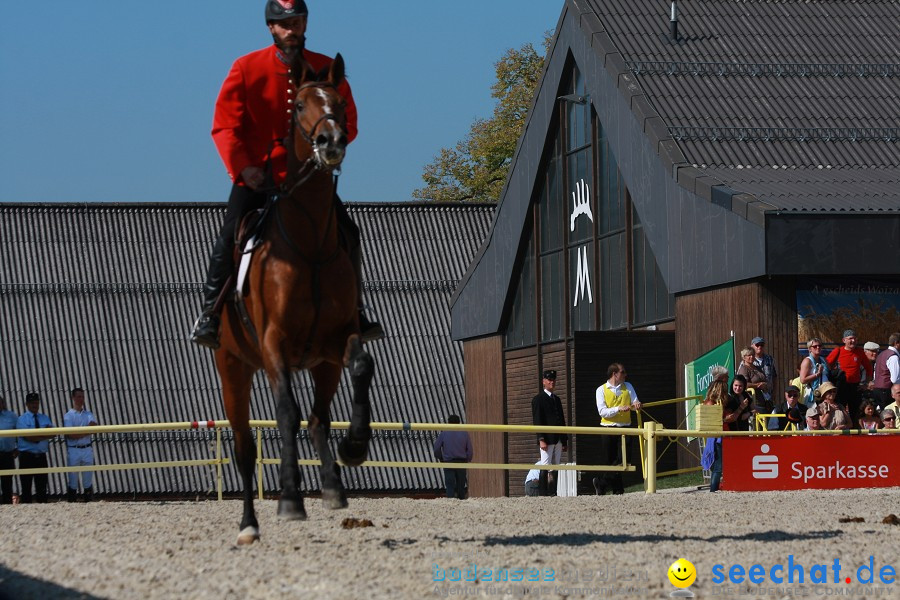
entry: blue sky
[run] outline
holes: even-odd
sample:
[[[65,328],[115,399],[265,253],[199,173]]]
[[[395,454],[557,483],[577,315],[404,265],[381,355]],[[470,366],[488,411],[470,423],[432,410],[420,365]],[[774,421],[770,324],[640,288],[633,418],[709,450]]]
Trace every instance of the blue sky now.
[[[29,2],[17,0],[0,3],[0,202],[90,202],[225,201],[230,183],[209,135],[215,97],[234,58],[272,43],[263,19],[263,0],[161,0],[150,2],[95,0]],[[307,47],[330,56],[342,52],[360,113],[360,136],[350,147],[340,183],[342,199],[357,202],[406,201],[421,183],[422,168],[442,149],[463,138],[474,118],[490,116],[494,104],[489,91],[494,79],[494,64],[506,50],[531,41],[537,49],[545,31],[555,28],[564,0],[458,0],[451,2],[400,0],[307,0],[311,11]]]

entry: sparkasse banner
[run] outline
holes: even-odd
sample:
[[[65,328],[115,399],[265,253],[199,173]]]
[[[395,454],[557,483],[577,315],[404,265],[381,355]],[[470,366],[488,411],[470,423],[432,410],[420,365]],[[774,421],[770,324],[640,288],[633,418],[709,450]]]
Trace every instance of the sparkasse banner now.
[[[722,489],[730,491],[764,491],[781,490],[869,488],[900,486],[900,435],[884,434],[861,436],[803,436],[780,438],[747,437],[723,439],[723,474]]]

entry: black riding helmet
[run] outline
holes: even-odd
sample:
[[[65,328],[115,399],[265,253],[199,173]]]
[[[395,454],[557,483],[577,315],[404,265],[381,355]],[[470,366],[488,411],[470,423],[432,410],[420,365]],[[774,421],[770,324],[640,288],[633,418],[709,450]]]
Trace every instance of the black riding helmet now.
[[[295,17],[308,15],[308,10],[304,0],[266,0],[265,17],[267,23],[275,21],[290,19]]]

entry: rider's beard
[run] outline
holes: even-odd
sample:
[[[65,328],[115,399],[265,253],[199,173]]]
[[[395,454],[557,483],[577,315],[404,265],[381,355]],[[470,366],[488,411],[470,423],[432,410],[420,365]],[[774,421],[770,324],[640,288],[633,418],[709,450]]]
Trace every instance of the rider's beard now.
[[[284,54],[286,58],[290,59],[299,52],[302,52],[305,46],[305,35],[298,36],[293,34],[289,34],[282,39],[277,36],[273,32],[272,36],[276,47]]]

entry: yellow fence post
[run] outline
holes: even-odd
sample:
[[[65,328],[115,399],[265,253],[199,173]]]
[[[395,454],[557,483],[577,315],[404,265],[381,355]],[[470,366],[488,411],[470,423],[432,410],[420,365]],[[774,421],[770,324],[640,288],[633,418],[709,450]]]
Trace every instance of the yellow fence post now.
[[[657,453],[655,436],[656,422],[650,421],[644,424],[644,439],[646,447],[646,467],[645,471],[646,479],[646,493],[651,494],[656,493],[656,467]]]
[[[263,501],[263,466],[262,445],[262,441],[260,438],[260,434],[261,428],[255,427],[257,447],[257,477],[258,499]]]
[[[223,481],[222,458],[222,449],[221,428],[216,427],[216,459],[217,481],[217,497],[218,501],[223,501]]]

